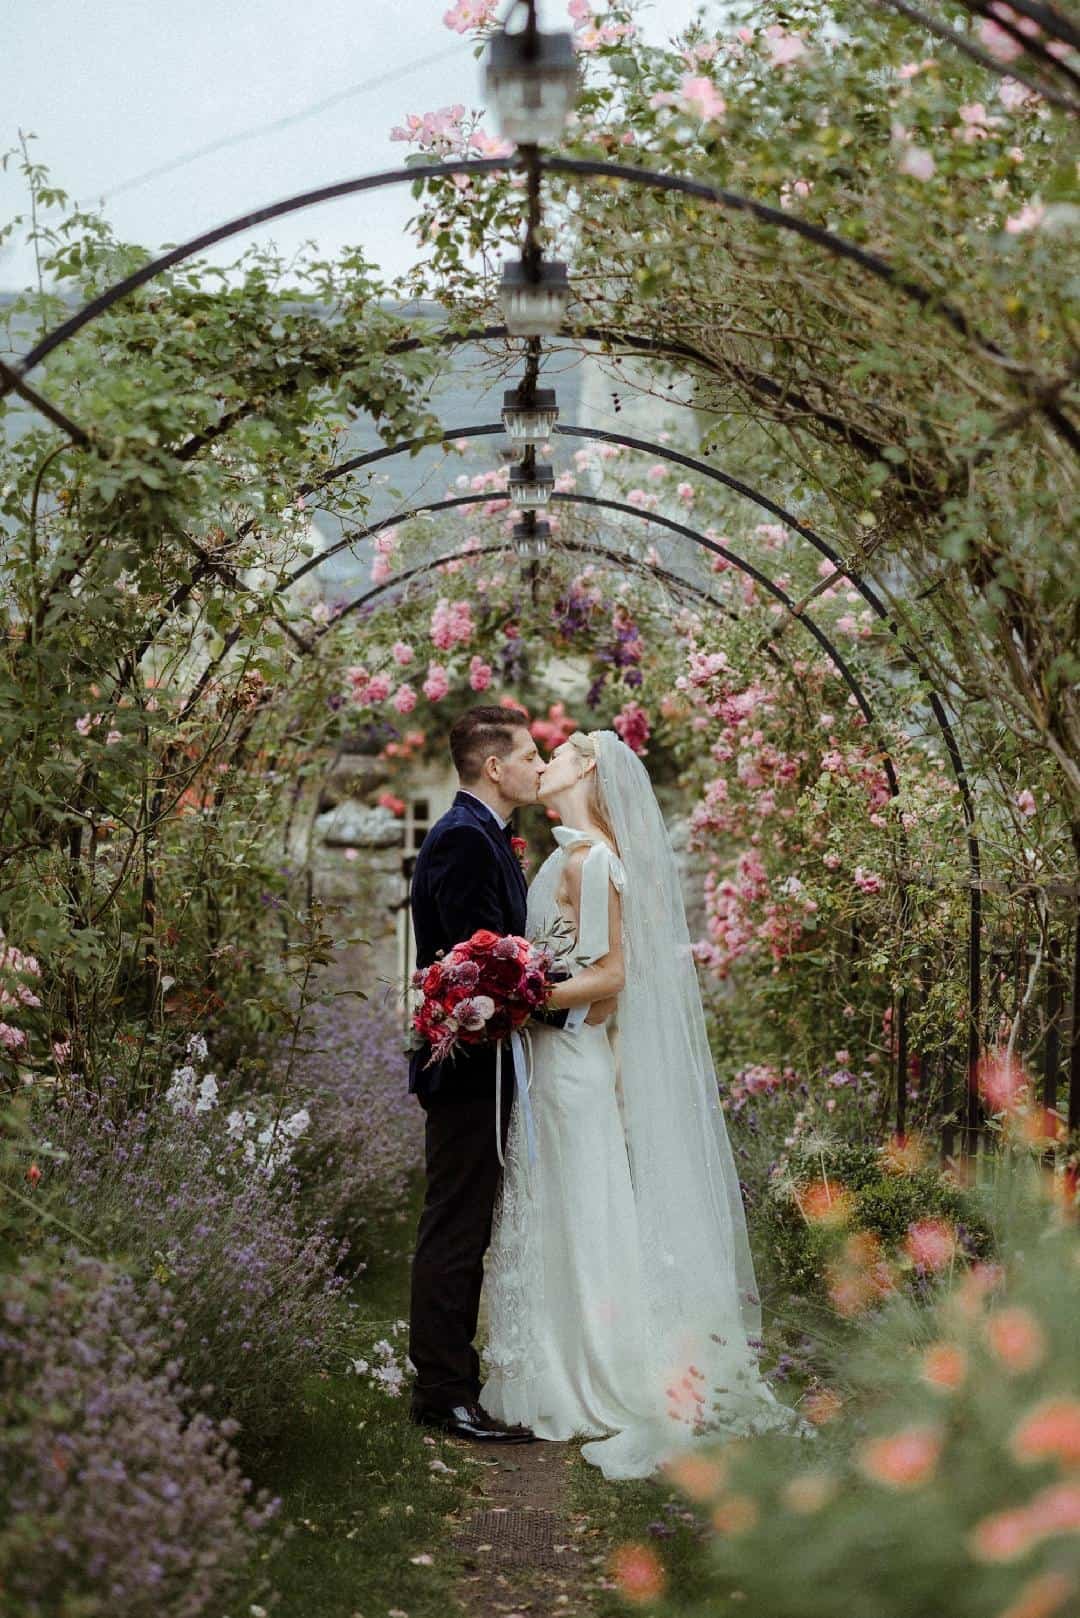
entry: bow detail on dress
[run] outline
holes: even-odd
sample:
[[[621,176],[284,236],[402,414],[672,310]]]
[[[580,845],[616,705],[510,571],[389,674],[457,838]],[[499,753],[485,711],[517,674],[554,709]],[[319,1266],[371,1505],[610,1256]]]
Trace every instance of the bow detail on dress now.
[[[608,953],[610,943],[608,921],[608,880],[621,893],[626,883],[625,867],[606,842],[598,835],[562,825],[553,826],[553,834],[557,843],[565,852],[583,843],[591,845],[582,866],[580,911],[576,957],[586,966],[600,959]]]

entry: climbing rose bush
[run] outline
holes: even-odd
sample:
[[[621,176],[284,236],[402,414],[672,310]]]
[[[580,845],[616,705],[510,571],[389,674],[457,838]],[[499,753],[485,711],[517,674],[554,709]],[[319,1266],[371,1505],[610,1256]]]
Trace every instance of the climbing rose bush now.
[[[207,1618],[225,1611],[225,1603],[250,1596],[248,1567],[280,1505],[261,1492],[253,1497],[230,1443],[237,1424],[193,1412],[179,1349],[187,1330],[179,1309],[166,1290],[152,1282],[140,1290],[131,1278],[72,1249],[40,1266],[27,1260],[0,1279],[0,1576],[5,1612],[15,1618],[106,1614],[113,1618]]]

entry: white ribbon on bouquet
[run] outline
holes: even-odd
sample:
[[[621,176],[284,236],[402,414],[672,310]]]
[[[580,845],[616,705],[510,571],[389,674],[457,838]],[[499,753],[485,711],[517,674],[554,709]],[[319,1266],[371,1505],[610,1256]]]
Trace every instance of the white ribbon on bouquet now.
[[[521,1108],[525,1130],[529,1165],[535,1165],[537,1159],[534,1116],[530,1096],[533,1068],[531,1039],[527,1030],[513,1030],[510,1035],[511,1056],[513,1064],[517,1101]],[[503,1040],[496,1042],[495,1083],[495,1125],[498,1159],[501,1166],[505,1166],[501,1135],[501,1096]]]

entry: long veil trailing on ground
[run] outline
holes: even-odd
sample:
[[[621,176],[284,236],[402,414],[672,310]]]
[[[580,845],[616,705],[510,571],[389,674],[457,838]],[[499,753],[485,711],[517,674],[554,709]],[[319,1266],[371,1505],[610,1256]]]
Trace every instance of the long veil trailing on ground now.
[[[714,1423],[722,1436],[781,1427],[806,1433],[813,1430],[777,1398],[760,1375],[753,1340],[760,1336],[761,1311],[738,1177],[718,1092],[674,850],[645,765],[613,730],[591,732],[602,795],[627,878],[621,901],[626,981],[618,1006],[618,1070],[651,1332],[652,1375],[659,1376],[669,1443],[690,1441],[699,1422]],[[610,1450],[652,1444],[662,1448],[666,1436],[651,1432],[600,1441],[608,1465],[616,1463]]]

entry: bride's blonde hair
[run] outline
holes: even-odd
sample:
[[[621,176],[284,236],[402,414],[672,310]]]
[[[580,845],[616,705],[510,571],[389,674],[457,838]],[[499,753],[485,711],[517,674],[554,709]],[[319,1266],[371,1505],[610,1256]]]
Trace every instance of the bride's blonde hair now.
[[[590,814],[618,853],[618,846],[604,798],[597,767],[589,773],[588,782],[589,786],[588,805]],[[598,764],[598,752],[596,742],[597,732],[587,734],[577,731],[570,734],[567,739],[581,758],[591,758]]]

